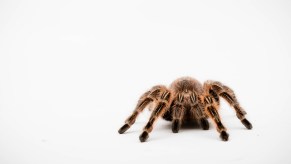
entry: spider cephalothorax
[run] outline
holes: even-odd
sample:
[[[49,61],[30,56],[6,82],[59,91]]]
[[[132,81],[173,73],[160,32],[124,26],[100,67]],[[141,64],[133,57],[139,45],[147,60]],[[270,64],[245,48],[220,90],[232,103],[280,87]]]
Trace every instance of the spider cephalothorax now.
[[[149,105],[154,107],[150,118],[143,130],[143,132],[139,138],[141,142],[146,141],[149,136],[149,133],[153,130],[153,126],[159,117],[163,117],[165,120],[172,121],[172,131],[177,134],[183,122],[195,121],[199,123],[200,127],[205,130],[209,130],[208,116],[212,120],[215,125],[217,130],[220,134],[221,140],[227,141],[229,136],[224,126],[221,121],[218,111],[220,102],[219,101],[220,97],[224,98],[234,109],[238,118],[247,129],[251,129],[252,127],[251,123],[245,118],[246,113],[239,104],[233,91],[228,87],[217,81],[206,81],[203,85],[195,79],[188,77],[184,77],[176,80],[168,87],[161,85],[155,86],[141,96],[135,109],[131,115],[126,120],[124,125],[117,131],[121,134],[128,130],[135,121],[138,115]]]

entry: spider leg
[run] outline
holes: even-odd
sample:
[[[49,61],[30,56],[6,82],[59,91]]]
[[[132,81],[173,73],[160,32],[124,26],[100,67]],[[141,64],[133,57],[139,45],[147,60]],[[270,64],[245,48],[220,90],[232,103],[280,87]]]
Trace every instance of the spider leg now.
[[[220,137],[223,141],[227,141],[229,136],[229,135],[226,131],[226,129],[224,125],[222,124],[221,119],[218,112],[218,106],[215,101],[210,95],[206,95],[204,98],[205,109],[205,113],[209,116],[216,126],[217,131],[220,133]]]
[[[121,134],[128,130],[130,127],[130,126],[134,124],[138,116],[144,109],[149,103],[153,102],[153,96],[157,95],[160,91],[159,87],[157,85],[150,90],[144,93],[140,98],[133,112],[126,120],[124,125],[120,128],[118,132]]]
[[[203,111],[204,106],[202,102],[201,101],[201,100],[197,95],[196,93],[192,93],[190,96],[191,108],[191,110],[199,121],[199,123],[203,130],[208,130],[209,128],[209,123],[206,116]]]
[[[204,114],[202,115],[195,114],[197,115],[199,122],[200,127],[204,130],[209,130],[209,123],[206,116]],[[202,110],[200,109],[202,109],[198,104],[193,107],[193,108],[195,112],[196,113],[201,113]]]
[[[185,109],[183,105],[179,104],[174,104],[172,108],[173,113],[172,114],[173,119],[172,122],[172,132],[174,133],[178,133],[181,127],[182,121],[182,120],[184,113]]]
[[[238,118],[247,129],[252,129],[252,124],[245,118],[246,112],[240,105],[233,90],[227,86],[226,86],[219,82],[215,81],[207,81],[206,84],[210,86],[210,94],[212,93],[214,96],[217,95],[223,98],[232,106],[236,113],[237,118]]]
[[[173,103],[172,110],[172,119],[173,117],[172,124],[172,132],[174,133],[178,133],[180,129],[182,121],[183,116],[185,111],[185,109],[182,103],[183,103],[183,95],[179,94],[178,94],[176,99]]]
[[[169,108],[170,104],[172,100],[171,99],[171,94],[169,90],[164,90],[159,97],[156,104],[157,104],[154,109],[149,120],[144,128],[142,133],[139,137],[139,138],[141,142],[145,142],[148,138],[149,137],[149,133],[153,130],[153,126],[156,121],[157,121],[159,117],[163,116],[163,115]]]

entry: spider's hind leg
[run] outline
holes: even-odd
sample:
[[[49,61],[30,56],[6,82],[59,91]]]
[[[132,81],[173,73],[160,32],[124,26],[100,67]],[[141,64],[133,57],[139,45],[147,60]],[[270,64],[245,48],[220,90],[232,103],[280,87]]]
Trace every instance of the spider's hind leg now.
[[[153,96],[158,95],[160,91],[159,86],[155,86],[150,90],[144,93],[140,98],[132,114],[126,119],[125,124],[117,131],[121,134],[122,134],[130,128],[135,122],[138,116],[144,109],[147,106],[152,102],[153,102]]]
[[[153,126],[159,117],[163,116],[169,107],[172,101],[172,96],[170,90],[168,90],[165,86],[159,85],[155,86],[150,90],[145,93],[141,96],[135,109],[131,115],[127,118],[124,125],[120,128],[118,132],[121,134],[123,133],[130,128],[130,126],[134,124],[138,116],[144,109],[147,106],[151,103],[154,103],[155,107],[153,111],[149,120],[144,128],[142,133],[139,138],[141,142],[145,142],[148,138],[149,137],[149,133],[153,130]]]
[[[149,133],[153,130],[153,126],[156,121],[157,121],[159,117],[162,117],[169,108],[172,101],[171,94],[171,93],[168,89],[164,88],[165,89],[161,90],[161,93],[158,97],[157,95],[156,105],[157,104],[154,109],[149,120],[144,128],[142,133],[139,138],[141,142],[145,142],[148,138],[149,137]]]
[[[238,118],[247,129],[252,129],[252,124],[245,118],[246,112],[240,105],[233,90],[227,86],[226,86],[219,82],[215,81],[208,81],[204,84],[207,86],[209,86],[210,90],[210,95],[212,91],[212,93],[219,96],[223,98],[232,106],[236,113],[237,118]]]

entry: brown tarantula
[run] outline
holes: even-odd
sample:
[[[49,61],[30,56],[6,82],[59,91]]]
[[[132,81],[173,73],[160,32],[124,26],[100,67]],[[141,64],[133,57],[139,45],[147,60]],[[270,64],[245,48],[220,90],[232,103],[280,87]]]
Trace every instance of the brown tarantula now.
[[[246,113],[239,104],[233,90],[219,82],[207,80],[203,85],[195,79],[188,77],[184,77],[176,80],[168,87],[161,85],[155,86],[141,96],[135,109],[128,119],[126,119],[125,124],[117,131],[121,134],[130,128],[134,123],[138,115],[142,112],[144,108],[150,105],[154,107],[150,118],[139,138],[141,142],[147,141],[149,134],[153,129],[153,125],[159,117],[163,117],[165,120],[172,121],[172,133],[178,133],[182,123],[192,121],[198,122],[201,128],[205,130],[209,130],[209,124],[207,119],[209,116],[215,125],[217,130],[220,134],[220,136],[223,141],[227,141],[229,136],[224,126],[221,121],[218,111],[220,102],[219,101],[219,97],[224,98],[234,109],[238,118],[247,129],[252,129],[252,125],[245,117]]]

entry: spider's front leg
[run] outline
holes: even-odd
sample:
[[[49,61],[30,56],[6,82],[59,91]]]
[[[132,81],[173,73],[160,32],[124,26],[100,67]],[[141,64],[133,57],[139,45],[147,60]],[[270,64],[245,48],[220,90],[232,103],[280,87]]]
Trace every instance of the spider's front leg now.
[[[145,142],[148,138],[149,137],[149,133],[153,130],[153,126],[156,121],[157,121],[159,117],[163,116],[164,113],[168,110],[170,105],[172,101],[171,94],[169,90],[167,89],[162,92],[158,99],[155,107],[153,111],[149,120],[144,128],[142,133],[139,137],[139,138],[141,142]]]
[[[199,123],[203,130],[208,130],[209,128],[209,124],[206,116],[203,111],[204,107],[203,103],[196,93],[193,93],[190,97],[191,106],[192,104],[191,110],[196,117],[197,118],[199,119]]]
[[[184,96],[181,94],[177,94],[173,101],[172,105],[171,105],[172,117],[173,118],[172,123],[172,132],[174,133],[178,133],[180,129],[182,121],[183,116],[184,114],[185,108],[183,104]]]
[[[184,111],[184,106],[179,104],[177,104],[172,107],[173,113],[172,128],[172,132],[174,133],[178,133],[180,129],[182,123],[182,119],[184,114],[183,115]]]

